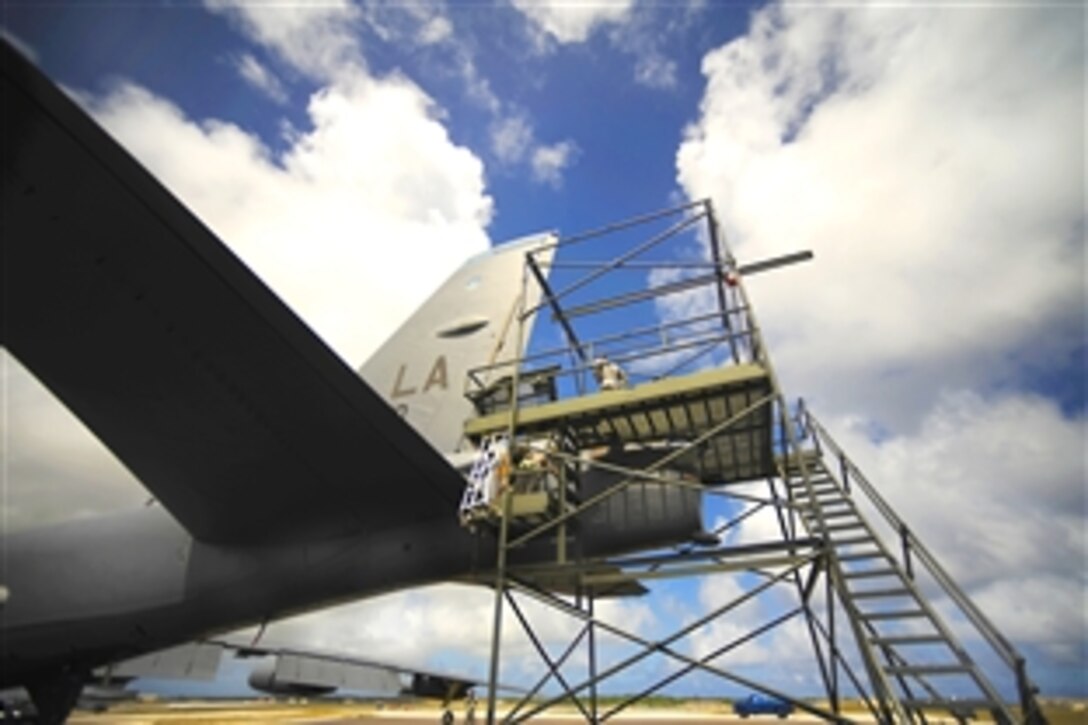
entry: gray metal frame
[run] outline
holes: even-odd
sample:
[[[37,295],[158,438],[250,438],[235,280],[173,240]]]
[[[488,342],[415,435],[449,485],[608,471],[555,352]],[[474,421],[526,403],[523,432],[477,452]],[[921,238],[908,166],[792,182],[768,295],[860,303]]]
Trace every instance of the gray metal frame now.
[[[1044,723],[1022,658],[970,600],[802,405],[795,421],[780,386],[740,276],[811,258],[811,253],[794,254],[741,267],[726,248],[708,199],[635,218],[527,251],[518,311],[518,350],[523,349],[525,323],[547,310],[568,344],[470,370],[465,389],[469,394],[506,375],[511,391],[506,430],[511,441],[519,433],[519,382],[522,372],[546,364],[557,365],[556,378],[570,377],[581,396],[594,355],[605,350],[613,361],[629,364],[689,350],[662,378],[717,350],[728,350],[722,365],[758,364],[769,382],[769,392],[638,469],[579,457],[561,450],[549,453],[562,471],[573,462],[623,476],[622,481],[583,501],[562,500],[560,511],[546,520],[515,531],[511,526],[511,490],[502,491],[494,535],[498,541],[487,716],[489,724],[498,718],[496,698],[504,609],[510,608],[548,670],[502,721],[519,723],[563,701],[571,701],[588,722],[601,722],[691,672],[701,671],[790,702],[800,709],[832,722],[849,722],[841,715],[841,677],[845,677],[878,722],[926,723],[926,711],[951,705],[930,680],[953,671],[968,674],[982,695],[969,703],[991,711],[999,723],[1017,720],[913,582],[916,561],[922,565],[1016,674],[1024,722]],[[597,561],[567,550],[568,528],[577,533],[577,516],[636,483],[648,481],[689,488],[754,504],[714,533],[718,536],[765,507],[775,510],[781,539],[755,547],[684,548],[637,557]],[[749,571],[763,578],[762,583],[658,641],[650,642],[594,616],[594,601],[601,586],[675,577],[712,576]],[[796,617],[803,619],[830,708],[821,708],[713,664],[714,660]],[[664,474],[670,464],[721,436],[737,435],[747,418],[765,411],[777,469],[767,471],[768,496],[760,497]],[[696,660],[677,650],[674,643],[773,587],[788,587],[796,593],[797,606]],[[699,288],[710,288],[716,310],[596,337],[580,336],[573,321]],[[678,218],[667,227],[607,261],[549,261],[553,269],[589,270],[585,275],[555,291],[536,255]],[[882,637],[879,622],[909,616],[926,616],[937,629],[931,640],[948,646],[958,659],[953,665],[912,664],[899,649],[909,638]],[[856,569],[855,562],[869,555],[852,547],[870,543],[906,586],[889,594],[912,597],[921,612],[865,611],[864,602],[885,594],[879,590],[853,590],[852,581],[879,573]],[[681,668],[603,713],[599,712],[598,686],[656,653],[682,663]],[[574,639],[557,658],[547,652],[515,594],[547,604],[583,623]],[[619,272],[664,268],[696,273],[660,285],[607,295],[564,309],[564,301]],[[647,261],[635,259],[703,223],[712,258],[707,262]],[[555,562],[519,570],[508,569],[508,551],[558,531]],[[851,486],[866,495],[901,538],[901,561],[888,550],[853,503]],[[599,630],[640,646],[638,653],[600,670],[596,640]],[[540,589],[529,581],[542,572],[574,576],[581,584],[572,601]],[[589,676],[572,684],[560,670],[583,641],[587,644]],[[540,690],[554,679],[561,693],[532,705]],[[839,462],[840,479],[836,481],[821,458],[825,449]],[[525,305],[530,280],[541,288],[541,302]],[[639,342],[654,335],[662,339],[656,348]],[[851,645],[842,641],[842,621],[849,626]],[[822,584],[823,605],[813,602]],[[860,663],[861,674],[847,654],[852,652]],[[736,454],[736,437],[727,439]]]

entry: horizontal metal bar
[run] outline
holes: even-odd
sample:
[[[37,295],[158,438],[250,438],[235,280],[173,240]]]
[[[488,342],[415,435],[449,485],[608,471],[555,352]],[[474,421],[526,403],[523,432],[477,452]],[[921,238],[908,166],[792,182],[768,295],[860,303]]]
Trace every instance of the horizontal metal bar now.
[[[738,274],[749,275],[792,264],[811,260],[814,256],[811,250],[803,251],[779,256],[741,265],[737,269]]]
[[[970,674],[973,668],[958,664],[945,664],[943,665],[923,665],[893,666],[884,668],[887,673],[894,675],[923,675],[946,674]]]
[[[929,635],[893,635],[872,637],[868,640],[873,644],[878,645],[890,645],[894,646],[903,645],[926,645],[947,643],[943,636],[935,634]]]
[[[575,281],[563,289],[552,295],[549,301],[560,316],[558,301],[571,293],[588,285],[630,260],[682,231],[700,220],[704,215],[697,215],[682,220],[665,230],[659,233],[616,258],[611,260],[589,274]],[[534,313],[544,306],[541,302],[522,315],[522,319]],[[526,255],[530,263],[535,267],[535,261],[532,256]]]
[[[722,267],[710,261],[697,262],[661,260],[663,261],[627,262],[617,267],[616,270],[622,269],[634,271],[644,271],[650,269],[718,269]],[[565,268],[575,269],[600,267],[606,265],[609,261],[576,261],[564,262],[552,260],[549,266],[554,269]],[[715,317],[720,316],[720,312],[716,312]]]
[[[636,226],[669,216],[682,213],[706,204],[705,199],[635,217],[567,237],[562,237],[555,243],[534,248],[534,252],[552,248],[569,246],[589,239]]]
[[[902,610],[902,611],[864,612],[858,612],[860,618],[868,620],[883,620],[906,619],[912,619],[928,617],[927,613],[922,610]]]
[[[810,556],[778,556],[738,560],[734,561],[657,570],[629,574],[623,573],[593,574],[586,575],[583,579],[587,584],[608,584],[655,579],[679,578],[717,573],[724,573],[740,571],[750,571],[802,564],[814,557]]]
[[[566,315],[568,319],[597,313],[612,309],[618,308],[639,302],[715,283],[721,283],[721,277],[718,273],[693,277],[660,285],[643,290],[628,293],[586,304],[566,310]]]
[[[849,596],[853,599],[880,598],[887,598],[913,596],[910,589],[900,588],[894,589],[876,589],[851,592]]]

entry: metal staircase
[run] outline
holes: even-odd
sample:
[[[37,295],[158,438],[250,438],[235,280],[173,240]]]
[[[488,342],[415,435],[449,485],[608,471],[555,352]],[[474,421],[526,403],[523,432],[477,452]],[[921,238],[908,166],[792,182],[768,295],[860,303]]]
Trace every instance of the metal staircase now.
[[[978,609],[809,411],[800,405],[798,418],[801,430],[815,447],[803,453],[804,467],[794,462],[782,467],[788,495],[801,506],[800,520],[807,531],[828,541],[830,574],[843,607],[858,625],[855,632],[862,658],[873,669],[869,675],[875,688],[881,688],[882,714],[888,721],[926,722],[926,713],[945,712],[965,721],[978,711],[987,712],[999,723],[1045,723],[1036,698],[1037,689],[1027,676],[1023,658]],[[1021,711],[1017,717],[933,605],[933,595],[946,595],[949,605],[988,642],[1009,667],[1016,681]],[[863,502],[884,519],[884,524],[899,537],[898,552],[887,546],[863,511]],[[924,592],[915,575],[919,564],[936,586]],[[838,474],[825,465],[829,454],[837,462]]]
[[[862,644],[868,651],[866,659],[879,667],[881,684],[891,690],[884,694],[900,704],[907,714],[923,717],[925,711],[944,710],[965,715],[977,710],[990,711],[999,722],[1013,722],[1013,717],[992,685],[914,583],[913,576],[881,540],[850,495],[818,456],[809,460],[809,488],[798,466],[790,466],[783,475],[791,498],[804,506],[800,519],[813,536],[822,536],[829,544],[830,561],[838,563],[839,599],[861,625]],[[978,693],[972,697],[950,697],[948,691]]]

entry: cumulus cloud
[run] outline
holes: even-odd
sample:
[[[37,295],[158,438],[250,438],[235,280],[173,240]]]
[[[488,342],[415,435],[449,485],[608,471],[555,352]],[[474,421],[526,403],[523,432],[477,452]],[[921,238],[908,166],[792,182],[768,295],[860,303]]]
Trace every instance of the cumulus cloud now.
[[[278,104],[285,104],[288,98],[286,89],[277,76],[259,62],[252,54],[244,53],[235,60],[235,67],[240,76],[250,85]]]
[[[635,0],[609,0],[605,2],[594,2],[580,3],[561,0],[512,0],[514,7],[524,14],[536,27],[561,44],[585,42],[596,28],[610,24],[621,23],[629,16]]]
[[[515,163],[524,159],[532,146],[534,133],[532,126],[524,115],[513,115],[504,118],[498,119],[492,124],[490,136],[491,149],[496,158],[503,163]]]
[[[381,2],[377,0],[365,0],[361,5],[361,11],[367,24],[385,41],[410,42],[417,45],[427,46],[445,42],[451,40],[453,35],[453,25],[443,2],[431,0],[405,0],[395,3]]]
[[[677,156],[679,181],[691,198],[712,197],[738,254],[748,260],[806,247],[816,251],[816,263],[754,279],[750,287],[787,385],[835,405],[857,407],[881,400],[882,408],[899,411],[901,422],[924,415],[940,385],[1003,381],[1015,373],[1007,363],[1014,357],[1069,355],[1082,334],[1084,301],[1083,210],[1083,38],[1075,17],[1025,8],[953,9],[823,8],[773,5],[755,14],[749,34],[707,55],[702,66],[708,82],[699,119],[688,128]],[[852,378],[850,389],[832,388],[826,370]]]
[[[210,11],[224,15],[241,28],[244,33],[276,53],[287,63],[317,80],[328,80],[347,70],[363,67],[364,61],[353,27],[359,18],[359,8],[349,0],[336,0],[318,3],[254,3],[241,0],[205,0],[204,5]]]
[[[841,8],[774,4],[756,12],[748,34],[706,55],[702,65],[708,83],[698,117],[688,128],[677,155],[678,180],[690,198],[711,197],[741,262],[808,248],[816,251],[814,263],[753,278],[747,283],[787,393],[805,395],[886,497],[1001,629],[1057,662],[1084,667],[1086,522],[1084,414],[1066,415],[1059,403],[1021,390],[1037,375],[1077,377],[1085,327],[1083,60],[1082,11],[1028,8]],[[772,535],[773,519],[760,515],[745,523],[737,537],[745,542]],[[1083,409],[1083,382],[1073,381],[1068,407]],[[688,297],[662,309],[665,317],[701,302]],[[1033,584],[1045,593],[1025,598],[1010,594]]]
[[[191,120],[169,102],[129,83],[117,87],[106,97],[89,100],[92,113],[205,221],[345,359],[357,365],[465,258],[487,247],[485,229],[493,206],[484,189],[482,164],[469,150],[454,145],[435,116],[430,100],[410,82],[399,77],[379,82],[361,75],[313,94],[307,111],[313,128],[290,139],[290,147],[276,156],[255,136],[224,120]]]
[[[265,641],[343,652],[365,652],[368,658],[408,666],[428,666],[486,679],[490,646],[491,624],[495,594],[488,588],[446,583],[402,591],[273,623],[266,630]],[[526,686],[548,671],[507,604],[501,637],[503,683]],[[514,595],[539,640],[556,658],[581,630],[579,620],[529,598]],[[656,622],[647,604],[641,600],[602,600],[595,605],[597,618],[645,637]],[[605,636],[599,641],[600,657],[607,659],[625,650],[613,638]],[[583,664],[587,656],[584,641],[571,660]]]
[[[573,162],[578,148],[571,141],[565,141],[548,146],[539,146],[533,152],[531,162],[533,180],[558,188],[562,182],[562,172]]]
[[[667,89],[674,88],[677,84],[677,66],[676,62],[656,52],[651,52],[637,60],[635,68],[635,81],[641,84],[653,88]]]
[[[873,442],[870,421],[855,415],[827,421],[828,426],[906,523],[996,625],[1018,645],[1034,645],[1060,665],[1085,666],[1088,626],[1088,611],[1084,606],[1088,583],[1083,564],[1088,558],[1088,489],[1088,466],[1082,454],[1088,441],[1088,426],[1083,415],[1065,415],[1052,400],[1028,394],[1008,393],[989,400],[967,391],[944,393],[917,432]],[[959,626],[964,637],[978,637]]]
[[[513,166],[523,163],[527,163],[533,181],[558,189],[562,184],[563,173],[577,158],[578,148],[573,141],[566,140],[547,145],[538,142],[531,122],[526,114],[519,111],[495,120],[490,127],[490,142],[493,155],[502,165]]]

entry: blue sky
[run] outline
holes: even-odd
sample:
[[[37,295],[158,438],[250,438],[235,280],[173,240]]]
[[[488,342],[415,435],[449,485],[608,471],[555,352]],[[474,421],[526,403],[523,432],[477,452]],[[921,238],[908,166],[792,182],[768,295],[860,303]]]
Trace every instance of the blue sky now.
[[[347,361],[356,366],[462,259],[492,244],[550,228],[569,233],[690,199],[711,197],[741,260],[813,248],[816,262],[752,280],[749,287],[789,396],[803,396],[983,607],[1025,652],[1045,691],[1086,694],[1085,489],[1084,15],[1079,7],[883,7],[676,2],[524,3],[369,2],[253,4],[209,3],[2,3],[3,31],[71,92],[301,314]],[[14,526],[51,520],[139,503],[143,493],[12,361],[5,368],[8,446],[22,453],[11,470],[6,507]],[[482,670],[487,636],[457,626],[467,612],[486,619],[487,597],[449,586],[390,596],[284,625],[283,633],[439,665]],[[673,587],[651,602],[619,605],[611,613],[654,633],[718,595],[699,584]],[[760,671],[791,644],[789,633],[744,664]],[[811,668],[787,659],[777,674],[809,688]],[[755,517],[738,536],[755,541],[765,523]]]

